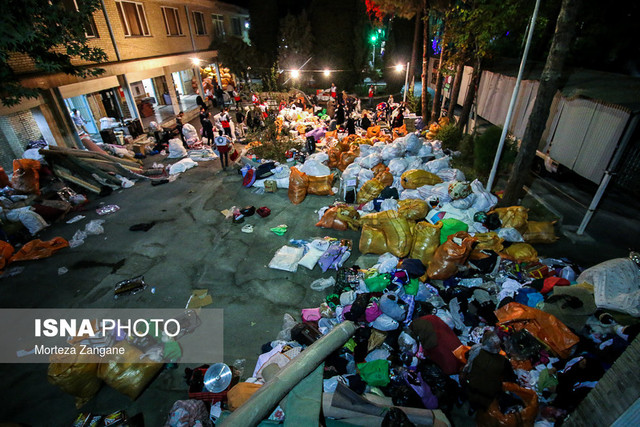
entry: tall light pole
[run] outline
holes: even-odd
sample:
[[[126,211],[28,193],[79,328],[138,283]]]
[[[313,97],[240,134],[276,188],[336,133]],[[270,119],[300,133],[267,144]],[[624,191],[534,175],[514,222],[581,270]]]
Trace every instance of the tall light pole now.
[[[403,99],[403,103],[406,103],[406,99],[408,90],[408,77],[410,65],[410,62],[407,62],[406,67],[405,81],[404,88]]]

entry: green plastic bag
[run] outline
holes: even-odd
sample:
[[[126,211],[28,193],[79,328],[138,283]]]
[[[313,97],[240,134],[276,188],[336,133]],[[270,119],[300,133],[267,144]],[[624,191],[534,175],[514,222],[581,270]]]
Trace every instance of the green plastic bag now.
[[[416,278],[412,279],[411,279],[409,283],[404,286],[404,290],[406,294],[411,295],[417,295],[417,294],[419,287],[419,280]]]
[[[352,352],[355,350],[356,344],[355,340],[352,338],[344,344],[343,347],[346,348]]]
[[[271,231],[280,236],[284,235],[286,233],[288,226],[283,224],[276,227],[270,229]]]
[[[454,234],[460,231],[468,232],[468,225],[465,223],[459,220],[451,218],[447,218],[440,221],[442,224],[442,228],[440,232],[440,244],[444,243],[450,235]]]
[[[370,292],[380,292],[384,290],[390,283],[390,274],[383,274],[381,275],[376,275],[371,277],[364,280],[367,287]]]
[[[375,361],[361,363],[357,364],[358,369],[361,377],[369,386],[384,386],[388,385],[390,381],[389,374],[389,363],[386,359],[373,360]]]

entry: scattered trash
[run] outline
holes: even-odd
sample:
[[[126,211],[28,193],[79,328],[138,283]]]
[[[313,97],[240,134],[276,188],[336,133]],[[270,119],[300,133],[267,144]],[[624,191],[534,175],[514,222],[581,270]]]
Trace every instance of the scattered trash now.
[[[286,224],[282,224],[278,226],[270,229],[271,231],[280,236],[283,236],[286,232],[288,227]]]
[[[63,275],[67,273],[69,271],[68,268],[64,267],[60,267],[58,270],[58,275]]]
[[[242,227],[241,231],[245,233],[253,233],[254,229],[253,225],[249,224],[247,224]]]
[[[209,295],[207,289],[196,289],[191,294],[185,308],[190,309],[203,307],[212,304],[213,301],[211,295]]]
[[[116,212],[121,208],[117,205],[106,205],[96,209],[96,213],[101,216],[104,215]]]
[[[66,222],[67,224],[71,224],[79,221],[87,217],[83,216],[84,215],[78,215],[74,217],[67,221]]]
[[[122,296],[129,295],[133,295],[145,289],[147,285],[144,280],[144,276],[139,276],[134,278],[125,280],[117,283],[114,290],[114,298],[116,299]]]
[[[170,180],[168,179],[155,179],[151,180],[151,185],[154,186],[162,185],[170,182]]]
[[[334,277],[329,277],[331,278],[320,278],[315,280],[310,284],[310,288],[314,290],[319,291],[323,290],[335,285],[336,281]]]

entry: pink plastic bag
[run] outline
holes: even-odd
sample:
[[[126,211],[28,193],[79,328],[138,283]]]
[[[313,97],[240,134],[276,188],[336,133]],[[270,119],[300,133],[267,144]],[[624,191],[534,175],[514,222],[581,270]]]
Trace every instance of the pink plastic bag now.
[[[365,311],[365,317],[367,322],[372,322],[379,317],[382,313],[382,312],[376,302],[371,302],[367,307]]]
[[[302,309],[301,312],[303,321],[307,322],[312,321],[317,321],[321,318],[320,309],[321,308],[309,308],[305,309]]]

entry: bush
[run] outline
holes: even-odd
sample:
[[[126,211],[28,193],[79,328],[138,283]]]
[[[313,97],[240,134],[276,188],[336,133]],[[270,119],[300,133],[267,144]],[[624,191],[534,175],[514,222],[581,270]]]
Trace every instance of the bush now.
[[[490,173],[499,143],[502,131],[502,127],[492,126],[486,130],[483,134],[476,138],[474,146],[474,168],[480,177],[487,177]],[[507,171],[514,162],[517,152],[513,143],[507,140],[504,147],[500,160],[498,171],[503,172]]]
[[[286,163],[286,158],[285,153],[292,149],[300,150],[302,147],[302,143],[290,137],[286,131],[278,129],[274,120],[271,117],[265,120],[265,127],[257,132],[251,133],[248,136],[249,141],[256,141],[251,143],[249,153],[254,154],[259,158],[269,160],[274,160],[282,163]]]
[[[473,163],[474,147],[474,136],[467,134],[462,137],[462,138],[459,144],[459,150],[461,153],[461,160],[470,165]]]
[[[443,126],[438,132],[437,139],[441,140],[444,148],[448,148],[454,150],[458,150],[460,142],[462,138],[462,131],[454,124],[450,124]]]

